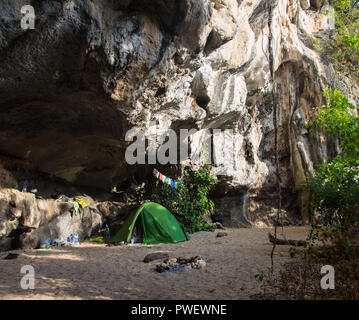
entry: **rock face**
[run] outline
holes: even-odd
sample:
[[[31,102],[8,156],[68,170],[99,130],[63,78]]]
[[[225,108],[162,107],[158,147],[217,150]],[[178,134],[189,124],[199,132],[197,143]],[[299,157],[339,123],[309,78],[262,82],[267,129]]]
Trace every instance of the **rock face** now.
[[[33,193],[21,192],[16,189],[0,189],[0,250],[8,250],[11,248],[38,248],[42,240],[49,238],[53,240],[58,239],[65,241],[73,234],[78,234],[80,240],[88,238],[99,230],[105,222],[109,223],[113,220],[124,218],[128,212],[120,206],[115,206],[112,202],[112,208],[110,208],[104,203],[94,203],[84,208],[80,208],[76,214],[73,209],[74,207],[71,202],[67,202],[51,200],[37,199]]]
[[[21,9],[28,1],[2,0],[0,7],[0,154],[24,163],[37,170],[65,180],[74,185],[91,186],[110,190],[135,174],[143,180],[150,167],[129,166],[125,160],[125,150],[129,143],[124,138],[129,129],[142,130],[147,136],[165,129],[200,129],[192,149],[200,150],[201,132],[207,133],[209,129],[233,129],[234,141],[229,144],[225,137],[211,140],[214,152],[220,154],[224,150],[221,162],[214,165],[213,172],[221,181],[221,187],[212,193],[218,195],[218,211],[225,206],[230,226],[235,210],[240,215],[237,226],[273,222],[267,215],[276,208],[275,189],[275,126],[278,126],[278,144],[284,213],[289,224],[308,215],[304,206],[306,196],[301,190],[304,173],[336,151],[331,142],[319,135],[311,135],[305,125],[312,116],[312,107],[323,104],[321,92],[325,86],[338,87],[358,104],[358,88],[339,80],[331,65],[313,49],[316,36],[324,39],[331,34],[334,24],[327,1],[261,0],[104,0],[32,1],[36,16],[35,30],[21,30]],[[16,188],[19,183],[11,174],[0,172],[3,187]],[[14,218],[2,228],[12,231],[20,213],[14,208],[9,211]],[[24,226],[38,228],[41,220],[31,213],[35,220],[24,220]],[[23,201],[35,209],[34,199],[25,196]],[[90,229],[99,219],[95,213],[88,223]]]

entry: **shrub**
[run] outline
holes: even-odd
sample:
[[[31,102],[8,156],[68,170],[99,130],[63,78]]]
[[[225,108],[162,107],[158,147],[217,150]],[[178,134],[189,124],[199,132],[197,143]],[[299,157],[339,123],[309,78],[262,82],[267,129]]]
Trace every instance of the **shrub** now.
[[[205,166],[196,171],[190,169],[184,170],[184,178],[182,183],[180,183],[176,189],[172,188],[165,184],[159,181],[155,182],[155,190],[151,197],[151,199],[165,206],[172,212],[183,226],[186,232],[192,233],[203,230],[208,231],[214,231],[215,227],[216,226],[207,224],[202,217],[212,211],[214,207],[214,203],[207,197],[211,186],[217,183],[217,180],[211,177],[210,172],[210,166]]]
[[[330,2],[334,9],[336,29],[333,38],[329,41],[318,41],[319,47],[322,52],[327,55],[337,70],[345,75],[358,79],[359,69],[359,3],[355,0],[334,0]]]
[[[312,198],[312,206],[315,211],[311,236],[311,240],[321,240],[325,242],[329,241],[340,246],[350,245],[351,234],[357,227],[359,220],[359,117],[351,111],[356,108],[349,103],[340,91],[334,90],[333,92],[325,90],[324,94],[328,101],[327,105],[316,109],[318,113],[315,119],[309,123],[313,130],[320,130],[326,133],[330,136],[337,136],[342,149],[342,153],[328,163],[323,164],[318,167],[313,174],[307,174],[307,186],[310,191]]]

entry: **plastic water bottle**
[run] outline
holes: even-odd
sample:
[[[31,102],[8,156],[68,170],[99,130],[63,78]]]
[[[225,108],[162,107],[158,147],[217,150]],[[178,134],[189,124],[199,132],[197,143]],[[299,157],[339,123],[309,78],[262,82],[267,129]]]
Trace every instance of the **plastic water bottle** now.
[[[75,234],[74,237],[74,243],[75,245],[79,245],[79,238],[77,234]]]

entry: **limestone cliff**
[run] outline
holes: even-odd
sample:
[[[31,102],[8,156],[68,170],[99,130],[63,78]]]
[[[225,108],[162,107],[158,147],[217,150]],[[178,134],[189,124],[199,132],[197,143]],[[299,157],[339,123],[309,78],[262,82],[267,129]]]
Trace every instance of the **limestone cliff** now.
[[[271,224],[276,211],[275,174],[275,126],[278,126],[278,150],[285,223],[294,223],[300,219],[300,209],[305,219],[305,198],[300,188],[305,172],[335,152],[332,142],[321,136],[311,134],[305,126],[312,115],[312,107],[323,104],[321,92],[326,87],[338,87],[358,104],[357,88],[345,79],[340,79],[326,59],[315,51],[315,38],[328,38],[335,27],[330,6],[323,0],[78,0],[41,1],[1,0],[0,8],[0,154],[8,159],[14,159],[33,169],[67,181],[76,186],[89,186],[110,190],[135,174],[140,179],[153,168],[127,165],[125,159],[125,133],[133,127],[149,134],[166,127],[177,131],[183,128],[210,129],[233,129],[235,134],[234,166],[229,166],[226,159],[212,170],[222,182],[214,192],[219,215],[227,225],[240,226],[250,221],[256,225]],[[21,6],[31,3],[36,13],[35,30],[20,29]],[[19,187],[20,181],[9,171],[1,182],[2,187]]]

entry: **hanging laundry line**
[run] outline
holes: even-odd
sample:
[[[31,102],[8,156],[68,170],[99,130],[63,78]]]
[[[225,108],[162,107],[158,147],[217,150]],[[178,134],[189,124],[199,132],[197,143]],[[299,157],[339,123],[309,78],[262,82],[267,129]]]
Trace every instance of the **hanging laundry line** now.
[[[169,185],[173,188],[177,188],[179,184],[183,181],[184,177],[183,171],[180,180],[176,181],[166,176],[161,173],[155,168],[154,167],[153,174],[157,179],[158,179],[164,183]]]

